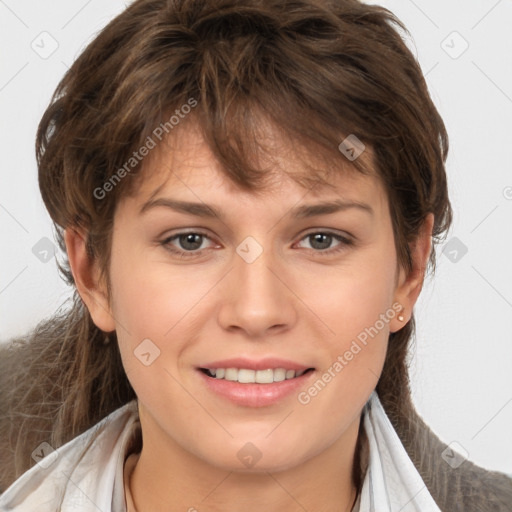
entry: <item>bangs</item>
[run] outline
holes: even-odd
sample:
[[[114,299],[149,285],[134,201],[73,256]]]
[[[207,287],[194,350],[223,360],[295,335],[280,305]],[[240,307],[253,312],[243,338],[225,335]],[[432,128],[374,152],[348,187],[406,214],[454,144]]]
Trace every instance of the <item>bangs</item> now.
[[[140,141],[155,140],[155,147],[119,191],[120,195],[134,196],[143,180],[149,178],[161,155],[171,155],[180,145],[179,139],[183,132],[190,131],[197,132],[211,152],[220,171],[233,183],[243,191],[259,194],[267,191],[280,182],[279,177],[283,174],[308,191],[335,189],[334,181],[338,175],[355,172],[380,179],[380,174],[376,171],[371,147],[367,145],[357,157],[350,161],[339,148],[341,142],[351,135],[335,131],[320,119],[312,117],[314,113],[305,111],[301,114],[294,105],[297,120],[307,120],[307,126],[292,122],[283,101],[262,106],[252,99],[240,98],[231,104],[227,113],[207,111],[203,103],[199,103],[195,111],[190,113],[159,140],[154,134],[161,135],[161,124],[144,122],[147,128],[139,137]],[[169,120],[178,109],[174,105],[161,119]],[[172,173],[172,164],[168,169]]]

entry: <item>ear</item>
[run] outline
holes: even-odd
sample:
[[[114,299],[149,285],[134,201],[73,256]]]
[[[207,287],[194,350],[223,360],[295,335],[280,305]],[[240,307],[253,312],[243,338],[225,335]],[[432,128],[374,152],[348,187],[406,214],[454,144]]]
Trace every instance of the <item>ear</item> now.
[[[393,320],[391,323],[391,332],[395,332],[399,330],[408,322],[411,317],[413,308],[421,291],[430,254],[432,245],[432,232],[434,220],[434,215],[430,213],[426,216],[417,238],[411,247],[412,268],[408,276],[404,269],[400,267],[398,282],[395,292],[394,302],[398,302],[402,305],[402,309]],[[404,321],[399,321],[397,317],[400,313],[404,317]]]
[[[104,332],[109,332],[115,330],[115,323],[108,300],[105,285],[99,282],[99,276],[100,274],[97,262],[91,259],[87,253],[86,246],[86,238],[84,234],[75,228],[67,228],[64,233],[64,237],[69,261],[71,269],[79,294],[86,305],[96,326]]]

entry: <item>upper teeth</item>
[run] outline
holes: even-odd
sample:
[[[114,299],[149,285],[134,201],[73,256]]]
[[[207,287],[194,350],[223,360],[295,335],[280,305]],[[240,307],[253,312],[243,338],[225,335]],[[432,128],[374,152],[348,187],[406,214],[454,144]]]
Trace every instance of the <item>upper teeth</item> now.
[[[218,379],[223,379],[231,381],[237,381],[241,383],[266,383],[279,382],[301,376],[306,370],[297,371],[293,370],[287,370],[283,368],[258,370],[231,368],[218,368],[216,369],[208,369],[210,375]]]

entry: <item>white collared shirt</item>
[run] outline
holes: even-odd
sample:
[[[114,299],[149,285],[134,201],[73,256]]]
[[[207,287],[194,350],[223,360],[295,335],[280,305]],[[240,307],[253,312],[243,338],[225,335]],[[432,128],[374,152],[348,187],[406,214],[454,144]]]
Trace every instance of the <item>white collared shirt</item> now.
[[[69,512],[74,511],[89,512],[127,512],[124,490],[124,464],[137,437],[141,435],[136,400],[132,400],[106,417],[96,425],[54,451],[49,446],[43,446],[38,453],[46,455],[12,484],[0,497],[0,512]],[[376,391],[373,391],[363,410],[363,421],[369,444],[369,462],[361,493],[352,512],[441,512],[407,453],[383,408]]]

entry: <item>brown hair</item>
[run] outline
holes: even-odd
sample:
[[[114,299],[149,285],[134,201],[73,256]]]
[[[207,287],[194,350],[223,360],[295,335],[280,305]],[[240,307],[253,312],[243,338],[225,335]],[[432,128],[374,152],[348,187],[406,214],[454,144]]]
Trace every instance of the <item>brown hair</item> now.
[[[118,180],[113,177],[150,138],[155,138],[155,127],[175,130],[170,116],[185,105],[196,104],[176,129],[183,129],[194,120],[226,175],[243,189],[260,191],[269,173],[252,164],[262,146],[257,134],[257,122],[264,116],[300,147],[322,156],[326,167],[291,176],[306,187],[329,182],[329,175],[346,162],[337,147],[346,136],[354,133],[372,152],[376,172],[386,187],[399,263],[411,270],[410,243],[414,241],[428,212],[434,213],[433,240],[438,243],[452,221],[445,167],[449,140],[442,120],[431,99],[419,65],[398,31],[409,32],[388,9],[351,0],[266,0],[137,0],[106,26],[77,59],[61,81],[41,121],[36,142],[40,192],[56,228],[56,236],[64,257],[58,268],[69,286],[75,286],[65,253],[63,230],[72,226],[85,230],[89,256],[98,260],[107,284],[111,234],[115,209],[121,197],[132,192],[143,167],[137,163]],[[33,464],[30,453],[43,440],[57,448],[136,396],[122,367],[115,333],[103,333],[95,326],[76,289],[71,304],[37,326],[26,338],[15,339],[3,352],[0,437],[12,455],[11,462],[0,467],[0,484],[4,488]],[[440,507],[450,507],[449,479],[440,480],[435,467],[443,447],[417,414],[411,401],[406,356],[415,324],[414,316],[401,330],[390,335],[388,352],[377,390],[386,411],[412,459]],[[361,430],[353,479],[360,488],[364,474],[365,435]],[[357,172],[373,172],[362,157],[350,163]],[[430,256],[430,268],[435,269],[435,243]],[[104,197],[98,198],[106,183],[113,183]]]

